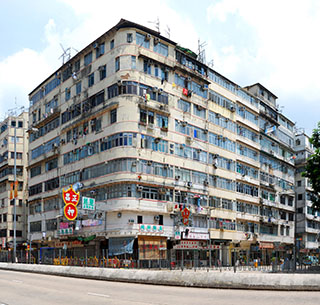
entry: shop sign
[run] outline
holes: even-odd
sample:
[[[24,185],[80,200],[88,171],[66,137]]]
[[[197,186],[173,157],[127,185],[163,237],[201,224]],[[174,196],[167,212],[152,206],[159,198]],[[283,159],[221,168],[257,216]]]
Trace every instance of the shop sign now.
[[[186,237],[185,232],[182,232],[183,236],[183,239],[200,240],[209,240],[209,233],[203,233],[193,232],[189,232],[187,236]]]
[[[186,227],[189,223],[190,211],[188,208],[184,208],[181,213],[182,218],[182,222]]]
[[[174,248],[175,249],[197,249],[201,248],[199,246],[199,242],[197,241],[181,241],[180,244],[175,245]]]
[[[72,204],[76,206],[78,203],[80,199],[80,194],[79,192],[75,192],[72,186],[66,191],[64,189],[62,190],[63,194],[63,199],[66,205],[68,204]]]
[[[140,231],[142,233],[158,233],[162,234],[164,233],[164,229],[162,225],[150,225],[140,224],[139,232]]]
[[[73,228],[67,228],[65,229],[59,229],[58,231],[59,235],[72,235],[73,233]]]
[[[65,229],[69,228],[69,223],[67,222],[60,222],[59,227],[61,229]]]
[[[181,232],[179,231],[175,231],[175,240],[181,240]]]
[[[83,246],[81,242],[82,241],[74,240],[76,241],[68,242],[69,241],[61,242],[55,242],[55,247],[58,248],[63,248],[65,244],[68,248],[76,247],[80,247]]]
[[[101,225],[102,224],[102,220],[86,219],[88,220],[83,220],[82,222],[82,226],[86,227],[97,226]]]
[[[274,244],[271,242],[260,242],[259,248],[262,249],[274,249]]]
[[[86,197],[82,197],[82,209],[89,210],[90,210],[94,211],[95,209],[95,199],[93,198]]]
[[[77,210],[76,206],[71,203],[67,204],[66,204],[64,208],[64,214],[67,219],[71,221],[76,219],[77,215]]]
[[[6,237],[2,237],[1,244],[2,248],[6,248]]]

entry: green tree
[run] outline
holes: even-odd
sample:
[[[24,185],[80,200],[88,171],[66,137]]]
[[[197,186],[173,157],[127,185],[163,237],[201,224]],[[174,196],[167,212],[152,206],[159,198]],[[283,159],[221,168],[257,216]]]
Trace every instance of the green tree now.
[[[313,204],[312,207],[315,210],[320,211],[320,121],[318,124],[318,128],[314,129],[313,132],[312,136],[310,139],[310,143],[313,145],[314,149],[314,154],[313,154],[308,158],[306,166],[306,170],[302,175],[310,180],[313,190],[311,199]]]

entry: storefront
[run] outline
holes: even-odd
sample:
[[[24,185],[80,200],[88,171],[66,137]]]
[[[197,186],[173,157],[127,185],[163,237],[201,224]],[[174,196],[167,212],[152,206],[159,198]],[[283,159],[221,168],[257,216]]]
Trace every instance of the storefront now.
[[[167,258],[167,238],[162,236],[147,236],[139,235],[138,238],[139,260],[162,260]]]

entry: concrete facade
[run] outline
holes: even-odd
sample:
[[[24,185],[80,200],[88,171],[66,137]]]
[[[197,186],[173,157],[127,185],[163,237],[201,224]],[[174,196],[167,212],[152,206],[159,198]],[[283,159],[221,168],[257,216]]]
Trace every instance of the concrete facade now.
[[[303,171],[305,171],[305,166],[308,158],[314,151],[312,145],[309,141],[309,137],[305,133],[300,133],[295,136],[295,145],[296,157],[295,161],[296,167],[296,216],[297,219],[296,230],[300,251],[318,253],[320,244],[320,213],[312,209],[311,194],[312,188],[308,178],[302,176]]]
[[[112,255],[121,255],[126,252],[140,259],[183,259],[206,261],[209,255],[225,264],[232,264],[232,252],[237,250],[240,260],[260,258],[267,264],[275,254],[283,257],[291,253],[294,241],[294,200],[293,123],[280,113],[276,96],[259,84],[241,88],[197,59],[197,55],[154,31],[122,19],[117,25],[90,44],[40,84],[30,94],[29,119],[31,126],[40,130],[30,135],[29,156],[29,214],[28,221],[29,239],[39,246],[61,247],[61,241],[91,239],[86,246],[94,250],[108,249]],[[77,220],[69,223],[63,216],[62,190],[81,182],[81,195],[96,199],[95,211],[83,210],[79,202]],[[190,212],[189,218],[182,217]],[[84,247],[82,243],[74,246]]]
[[[26,240],[27,224],[26,204],[28,199],[27,188],[28,142],[28,135],[27,131],[28,127],[28,112],[23,112],[18,115],[10,115],[0,123],[1,132],[0,130],[0,232],[1,248],[13,247],[14,211],[14,201],[10,199],[10,188],[11,184],[14,184],[14,142],[15,128],[16,130],[16,161],[18,188],[16,200],[16,230],[17,244],[19,245]]]

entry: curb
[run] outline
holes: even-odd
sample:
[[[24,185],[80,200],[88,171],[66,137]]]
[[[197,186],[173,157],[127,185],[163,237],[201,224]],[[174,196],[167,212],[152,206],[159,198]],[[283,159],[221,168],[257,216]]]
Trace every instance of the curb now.
[[[191,287],[208,288],[241,289],[264,290],[306,291],[320,291],[320,274],[279,274],[255,272],[226,273],[201,271],[194,272],[193,270],[188,271],[174,270],[170,271],[166,270],[148,270],[134,269],[136,270],[87,267],[57,266],[49,265],[35,265],[4,263],[0,263],[0,269],[21,272],[27,272],[60,276],[99,280],[100,280],[159,285]]]

